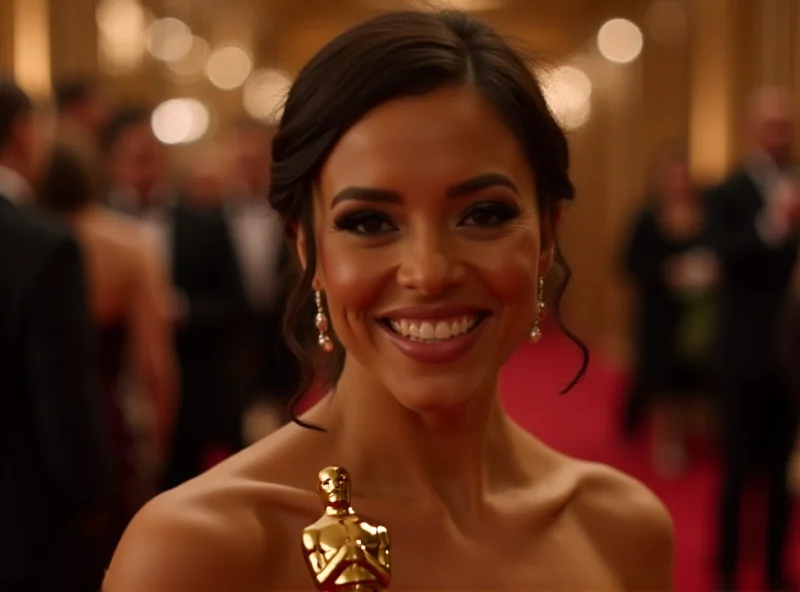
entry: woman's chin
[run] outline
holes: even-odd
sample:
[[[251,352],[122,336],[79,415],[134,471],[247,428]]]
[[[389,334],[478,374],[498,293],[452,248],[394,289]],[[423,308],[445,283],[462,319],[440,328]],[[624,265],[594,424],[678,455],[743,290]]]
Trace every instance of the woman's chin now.
[[[460,416],[477,402],[484,397],[494,397],[492,381],[472,380],[473,376],[465,376],[442,375],[434,377],[407,377],[393,385],[390,390],[401,405],[410,411],[423,415],[447,417]],[[481,383],[491,383],[488,387],[481,388]]]

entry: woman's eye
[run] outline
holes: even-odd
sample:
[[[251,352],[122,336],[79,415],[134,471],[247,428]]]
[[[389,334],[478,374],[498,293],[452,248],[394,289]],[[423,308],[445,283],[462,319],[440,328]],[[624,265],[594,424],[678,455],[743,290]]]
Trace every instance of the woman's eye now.
[[[504,203],[484,203],[471,207],[462,219],[460,225],[467,226],[488,227],[499,226],[519,216],[519,210],[514,206]]]
[[[383,234],[390,232],[396,229],[384,214],[365,212],[362,212],[346,216],[334,223],[338,229],[360,235],[371,236]]]

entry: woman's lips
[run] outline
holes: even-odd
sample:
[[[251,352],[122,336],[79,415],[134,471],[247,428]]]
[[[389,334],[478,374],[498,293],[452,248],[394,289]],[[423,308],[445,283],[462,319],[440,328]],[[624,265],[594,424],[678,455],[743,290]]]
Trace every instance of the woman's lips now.
[[[433,309],[402,309],[380,318],[378,324],[387,334],[394,345],[406,356],[420,363],[437,364],[452,362],[467,353],[477,341],[482,323],[490,314],[486,311],[471,307],[452,307]]]
[[[476,326],[480,319],[479,315],[471,315],[435,320],[408,319],[404,318],[397,320],[392,319],[388,320],[391,327],[396,333],[413,340],[434,341],[441,341],[453,338],[470,331]]]

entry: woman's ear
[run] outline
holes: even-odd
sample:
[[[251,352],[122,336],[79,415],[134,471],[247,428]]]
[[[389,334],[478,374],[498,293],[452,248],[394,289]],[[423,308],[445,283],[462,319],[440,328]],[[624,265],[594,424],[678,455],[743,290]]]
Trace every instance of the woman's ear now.
[[[552,247],[540,252],[538,268],[539,277],[546,277],[550,272],[554,264],[555,252],[555,248],[553,245]]]
[[[563,218],[564,210],[563,204],[557,204],[553,208],[542,220],[541,229],[541,238],[539,262],[539,272],[540,276],[546,276],[550,271],[554,263],[556,243],[557,230]]]
[[[308,262],[308,250],[307,252],[308,245],[305,232],[299,227],[295,235],[295,246],[299,262],[304,272],[307,270]],[[315,290],[322,290],[322,284],[319,278],[315,275],[313,280],[312,287]]]

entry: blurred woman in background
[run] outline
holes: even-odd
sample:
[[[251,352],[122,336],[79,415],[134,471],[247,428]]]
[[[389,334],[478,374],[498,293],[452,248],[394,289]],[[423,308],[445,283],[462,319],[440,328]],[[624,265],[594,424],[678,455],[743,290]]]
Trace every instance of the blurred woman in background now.
[[[113,545],[135,512],[154,492],[143,472],[127,402],[130,383],[146,391],[145,410],[152,420],[153,434],[160,455],[164,455],[177,391],[177,380],[172,344],[170,294],[160,261],[145,245],[137,222],[123,217],[96,202],[91,178],[82,159],[68,147],[57,146],[53,151],[38,192],[41,205],[67,222],[74,232],[83,252],[89,285],[90,306],[96,328],[99,377],[106,421],[114,447],[113,453],[118,484],[110,530]],[[129,359],[133,360],[132,376],[128,376]]]
[[[629,434],[635,431],[646,411],[652,411],[654,444],[653,459],[655,469],[666,476],[681,473],[686,461],[684,439],[687,398],[707,388],[707,357],[709,353],[714,307],[713,293],[717,275],[716,261],[705,245],[705,227],[701,194],[691,182],[685,151],[670,145],[655,159],[652,169],[650,199],[635,224],[624,255],[626,269],[635,284],[639,305],[636,326],[637,359],[632,386],[625,408],[624,429]]]

